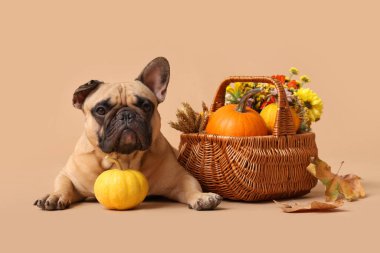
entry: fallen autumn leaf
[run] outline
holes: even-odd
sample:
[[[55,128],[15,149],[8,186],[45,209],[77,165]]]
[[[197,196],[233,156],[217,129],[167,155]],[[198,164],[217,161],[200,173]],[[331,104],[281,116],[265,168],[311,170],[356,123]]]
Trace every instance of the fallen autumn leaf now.
[[[273,202],[275,203],[285,212],[289,213],[294,212],[303,212],[320,211],[324,211],[328,210],[335,209],[342,206],[344,204],[343,200],[337,200],[339,201],[331,202],[326,202],[314,201],[310,203],[305,204],[293,203],[282,203],[275,201]]]
[[[366,193],[361,183],[361,179],[358,175],[351,174],[340,176],[331,172],[331,167],[327,163],[323,161],[318,158],[313,158],[310,164],[307,169],[311,174],[317,178],[326,186],[325,197],[327,202],[335,201],[339,199],[343,198],[349,201],[357,200],[357,199],[365,197]]]

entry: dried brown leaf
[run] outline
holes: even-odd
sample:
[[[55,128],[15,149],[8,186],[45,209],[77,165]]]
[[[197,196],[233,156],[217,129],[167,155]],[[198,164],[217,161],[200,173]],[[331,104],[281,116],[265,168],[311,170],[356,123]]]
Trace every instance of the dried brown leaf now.
[[[337,200],[339,201],[331,202],[327,202],[313,201],[310,203],[303,204],[295,203],[282,203],[275,201],[274,201],[283,211],[288,213],[295,212],[311,212],[324,211],[334,209],[340,207],[344,204],[343,200]]]
[[[331,167],[327,163],[323,161],[318,158],[314,158],[311,162],[307,169],[310,173],[321,181],[326,187],[325,196],[327,201],[334,201],[343,198],[349,201],[356,200],[365,197],[366,194],[364,188],[361,183],[361,178],[353,174],[350,174],[342,176],[335,174],[331,172]]]

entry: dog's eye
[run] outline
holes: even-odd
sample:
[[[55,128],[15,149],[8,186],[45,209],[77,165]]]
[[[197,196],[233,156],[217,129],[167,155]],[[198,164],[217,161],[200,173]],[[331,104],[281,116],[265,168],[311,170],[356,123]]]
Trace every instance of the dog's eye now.
[[[99,106],[96,108],[96,112],[97,114],[103,116],[104,114],[105,116],[106,110],[103,106]]]
[[[152,108],[151,104],[148,102],[144,102],[142,105],[142,109],[146,112],[150,112]]]

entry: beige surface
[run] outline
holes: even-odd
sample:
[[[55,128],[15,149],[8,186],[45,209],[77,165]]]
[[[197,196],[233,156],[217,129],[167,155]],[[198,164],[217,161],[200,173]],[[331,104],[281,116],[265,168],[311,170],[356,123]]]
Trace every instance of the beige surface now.
[[[52,3],[56,1],[14,1],[0,4],[0,17],[1,129],[0,226],[0,252],[80,252],[79,249],[92,249],[85,252],[127,252],[143,250],[175,252],[217,252],[261,252],[265,249],[276,249],[283,252],[329,252],[333,250],[375,252],[378,247],[379,211],[379,163],[380,123],[378,113],[380,38],[378,32],[380,22],[378,1],[319,1],[315,3],[308,1],[234,1],[230,3],[195,1],[186,4],[164,1],[129,3],[125,1],[107,1],[107,5],[92,1]],[[35,199],[51,190],[53,179],[67,158],[82,130],[82,114],[71,106],[71,94],[77,86],[91,79],[110,81],[124,81],[135,77],[150,59],[160,55],[165,56],[171,61],[172,73],[167,100],[160,109],[163,120],[162,130],[173,145],[178,145],[179,135],[165,123],[175,118],[175,110],[184,100],[199,108],[202,100],[210,103],[218,84],[228,75],[243,75],[283,73],[293,65],[312,78],[311,87],[324,99],[325,111],[321,121],[314,127],[321,156],[337,169],[340,161],[346,160],[342,173],[354,172],[362,176],[369,195],[366,199],[345,205],[341,211],[332,213],[283,214],[273,203],[255,203],[247,204],[224,201],[216,212],[195,212],[180,204],[158,200],[144,203],[139,210],[128,212],[105,211],[96,203],[81,204],[62,212],[41,212],[31,205]],[[322,187],[318,186],[309,197],[322,199]]]

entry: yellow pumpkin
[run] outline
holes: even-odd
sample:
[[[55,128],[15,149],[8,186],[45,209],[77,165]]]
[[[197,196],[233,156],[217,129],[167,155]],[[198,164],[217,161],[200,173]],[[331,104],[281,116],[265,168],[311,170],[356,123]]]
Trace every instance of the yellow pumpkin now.
[[[263,118],[268,129],[268,132],[271,134],[273,131],[276,119],[278,109],[278,105],[276,103],[272,103],[263,108],[263,109],[260,114],[262,118]],[[290,107],[291,115],[292,113],[293,122],[296,132],[299,129],[301,121],[294,108]]]
[[[112,158],[106,157],[116,164],[118,168],[113,168],[103,172],[97,178],[94,185],[94,191],[96,199],[105,207],[108,209],[124,210],[133,208],[140,204],[144,200],[148,193],[149,188],[147,179],[145,177],[141,172],[131,169],[123,170],[120,162]]]
[[[267,129],[264,121],[259,114],[254,110],[246,106],[248,98],[252,96],[261,91],[261,89],[255,89],[248,92],[240,101],[238,105],[234,104],[226,105],[220,108],[211,115],[208,122],[205,130],[207,134],[212,134],[228,136],[235,136],[239,137],[248,136],[258,136],[267,135]]]

